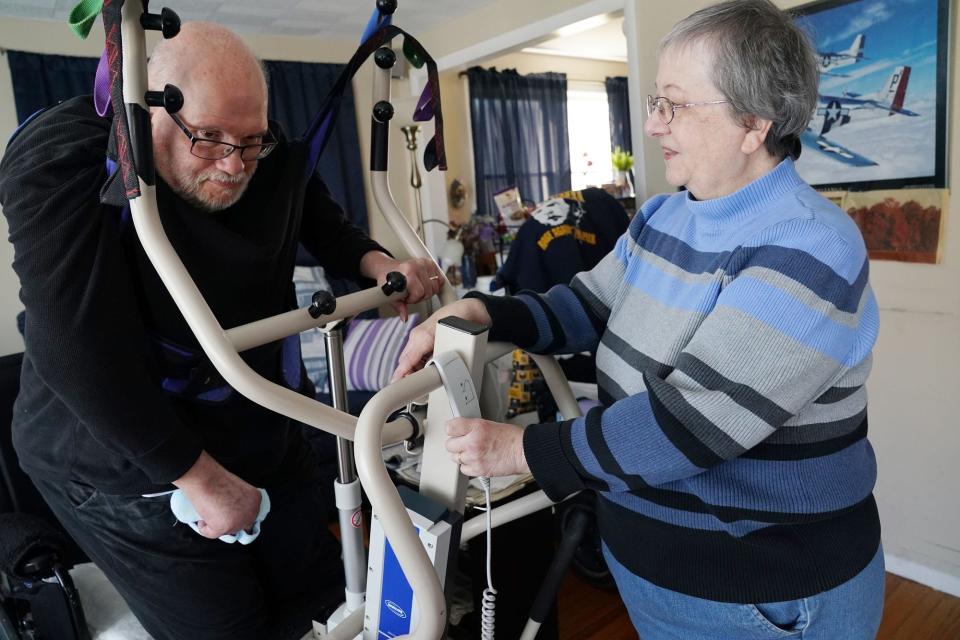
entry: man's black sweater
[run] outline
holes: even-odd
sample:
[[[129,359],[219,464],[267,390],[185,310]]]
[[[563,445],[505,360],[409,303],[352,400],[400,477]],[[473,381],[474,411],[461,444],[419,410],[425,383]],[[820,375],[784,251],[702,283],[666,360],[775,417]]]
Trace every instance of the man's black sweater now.
[[[264,487],[295,456],[302,455],[302,440],[286,419],[234,394],[224,403],[208,404],[166,394],[160,385],[166,369],[156,347],[158,339],[199,351],[196,341],[144,253],[131,224],[116,207],[101,204],[98,194],[107,177],[105,163],[110,121],[97,117],[89,96],[67,101],[41,114],[10,142],[0,167],[0,198],[15,251],[13,266],[20,279],[22,301],[26,309],[25,356],[13,423],[14,441],[23,467],[31,473],[84,481],[110,494],[140,494],[163,490],[190,468],[202,449],[249,483]],[[157,200],[165,232],[222,326],[227,329],[292,308],[292,273],[298,240],[334,275],[356,277],[361,256],[382,248],[346,220],[319,177],[305,178],[305,146],[299,142],[283,142],[272,155],[261,161],[241,201],[215,214],[193,208],[158,179]],[[279,342],[242,354],[249,365],[272,381],[281,382]]]

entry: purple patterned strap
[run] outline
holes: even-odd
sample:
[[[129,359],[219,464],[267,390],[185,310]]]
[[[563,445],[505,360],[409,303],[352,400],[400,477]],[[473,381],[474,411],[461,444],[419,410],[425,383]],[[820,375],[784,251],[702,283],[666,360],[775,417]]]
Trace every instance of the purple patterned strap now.
[[[433,86],[432,82],[428,81],[423,91],[413,114],[413,120],[416,122],[424,122],[433,119],[434,115],[434,111]]]
[[[96,73],[94,87],[94,102],[97,113],[101,117],[106,117],[111,114],[110,76],[106,49],[104,49],[99,61]]]
[[[110,96],[113,109],[113,126],[115,135],[118,165],[125,195],[129,200],[140,196],[139,180],[134,163],[133,152],[130,145],[130,130],[124,109],[122,71],[122,59],[121,8],[124,0],[103,0],[103,8],[101,13],[104,23],[105,39],[110,83]]]

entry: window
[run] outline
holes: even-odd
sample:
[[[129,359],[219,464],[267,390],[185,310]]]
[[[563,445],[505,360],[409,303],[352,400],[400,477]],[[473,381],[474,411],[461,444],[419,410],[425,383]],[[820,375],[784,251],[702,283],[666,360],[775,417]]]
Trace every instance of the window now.
[[[570,190],[570,159],[567,131],[567,83],[564,74],[549,72],[522,76],[514,69],[497,70],[472,67],[467,70],[469,92],[470,115],[476,182],[477,210],[481,216],[498,213],[492,195],[506,187],[516,186],[524,200],[540,201],[552,194]]]
[[[611,150],[608,100],[603,83],[570,81],[568,85],[567,98],[569,143],[572,189],[577,190],[590,186],[599,186],[613,181],[613,171],[611,163]]]

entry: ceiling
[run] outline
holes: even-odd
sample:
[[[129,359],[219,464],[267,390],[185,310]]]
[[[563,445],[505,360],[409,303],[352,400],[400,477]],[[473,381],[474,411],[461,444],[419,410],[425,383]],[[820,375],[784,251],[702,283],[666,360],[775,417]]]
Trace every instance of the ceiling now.
[[[354,42],[362,32],[375,5],[374,0],[178,0],[166,4],[160,0],[155,0],[150,7],[154,12],[165,6],[172,8],[185,20],[210,20],[245,34],[290,36],[323,37],[340,42]],[[595,16],[559,29],[539,42],[528,45],[523,52],[622,62],[627,62],[627,44],[623,32],[623,14],[614,13]],[[411,33],[419,34],[474,12],[497,0],[399,0],[398,23]],[[66,23],[70,12],[80,0],[0,0],[0,18],[18,18]]]
[[[184,20],[211,20],[240,32],[264,35],[323,36],[352,40],[359,37],[375,6],[374,0],[183,0],[166,4],[158,1],[151,4],[151,11],[157,11],[164,6],[174,9]],[[400,0],[399,24],[412,33],[420,33],[465,15],[494,2],[494,0]],[[0,18],[20,18],[66,22],[71,10],[80,0],[0,0]]]
[[[570,57],[613,61],[627,63],[627,42],[623,30],[623,16],[608,14],[595,16],[560,29],[550,38],[521,50],[526,53],[536,53]]]

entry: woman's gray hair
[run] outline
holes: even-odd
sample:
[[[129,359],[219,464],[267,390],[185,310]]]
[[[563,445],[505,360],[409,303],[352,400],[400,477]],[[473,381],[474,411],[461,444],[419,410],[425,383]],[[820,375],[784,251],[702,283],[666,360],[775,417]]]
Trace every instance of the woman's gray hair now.
[[[806,33],[794,23],[790,15],[782,11],[768,0],[729,0],[696,12],[676,24],[660,43],[658,53],[662,55],[667,49],[688,46],[702,41],[714,54],[713,81],[732,108],[737,119],[745,126],[752,126],[753,117],[772,120],[772,126],[765,140],[765,146],[769,153],[778,158],[799,155],[799,135],[804,131],[817,105],[819,76],[818,61],[815,51]]]

